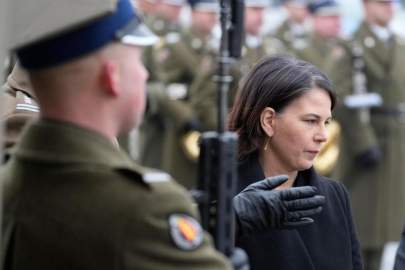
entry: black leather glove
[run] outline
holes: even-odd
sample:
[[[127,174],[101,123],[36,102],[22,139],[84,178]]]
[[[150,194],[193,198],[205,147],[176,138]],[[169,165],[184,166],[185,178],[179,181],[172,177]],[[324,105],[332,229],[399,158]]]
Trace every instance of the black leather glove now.
[[[246,253],[243,249],[236,247],[235,248],[231,256],[230,255],[230,260],[234,270],[248,270],[250,269],[249,264],[248,257]]]
[[[374,167],[379,163],[382,158],[382,154],[380,149],[378,146],[374,146],[364,151],[356,156],[356,164],[360,167],[366,169],[368,169]]]
[[[275,176],[263,180],[250,185],[246,188],[233,199],[233,203],[237,227],[237,235],[240,236],[255,233],[262,232],[272,228],[294,228],[300,226],[311,224],[314,219],[307,217],[321,212],[326,197],[317,194],[317,188],[312,186],[294,187],[281,190],[274,189],[288,180],[288,176]]]

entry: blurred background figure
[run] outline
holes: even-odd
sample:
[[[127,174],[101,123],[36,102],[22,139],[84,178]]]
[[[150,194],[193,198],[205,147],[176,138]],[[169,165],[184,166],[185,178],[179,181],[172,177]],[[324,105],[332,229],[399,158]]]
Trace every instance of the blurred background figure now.
[[[281,41],[270,35],[265,36],[263,33],[264,19],[267,12],[271,12],[270,7],[270,2],[267,0],[245,0],[245,42],[242,53],[242,57],[240,61],[241,76],[247,73],[252,66],[263,57],[272,55],[279,53],[284,52],[284,47]]]
[[[308,0],[284,0],[283,6],[287,13],[287,18],[283,22],[278,28],[275,33],[275,37],[283,41],[284,45],[289,49],[294,48],[296,49],[306,47],[308,41],[310,29],[309,30],[308,17],[308,13],[307,4]]]
[[[405,168],[402,163],[405,158],[405,125],[403,120],[405,115],[405,92],[403,88],[405,77],[403,73],[405,60],[405,42],[394,33],[390,25],[394,15],[394,1],[384,0],[363,0],[365,17],[353,35],[353,40],[347,48],[346,54],[350,54],[348,69],[342,68],[341,63],[336,63],[336,69],[342,70],[335,82],[342,96],[359,94],[359,88],[379,94],[382,99],[382,105],[375,107],[365,107],[361,109],[343,107],[343,113],[340,119],[343,126],[343,132],[342,153],[337,172],[341,180],[348,186],[351,196],[355,220],[358,227],[360,240],[363,250],[365,269],[379,269],[382,250],[386,242],[399,240],[405,212]],[[355,71],[364,76],[363,85],[352,82]],[[353,56],[356,50],[356,59],[362,60],[363,65],[357,66]]]
[[[26,126],[30,122],[38,117],[39,109],[28,75],[24,69],[17,63],[14,67],[12,71],[8,76],[6,82],[2,88],[1,98],[3,99],[3,106],[0,110],[0,125],[3,125],[5,133],[4,139],[5,141],[1,143],[1,147],[4,147],[4,157],[1,157],[1,163],[8,160],[11,148],[18,142],[21,132]]]
[[[177,32],[180,27],[180,15],[183,7],[186,2],[183,0],[160,0],[155,2],[155,9],[156,19],[152,25],[152,30],[161,37],[171,31]]]
[[[338,4],[335,0],[317,0],[311,2],[307,7],[310,14],[311,14],[310,18],[312,26],[312,32],[305,45],[307,46],[293,48],[292,51],[297,57],[312,63],[318,67],[324,72],[330,76],[331,66],[336,62],[337,58],[341,57],[344,52],[342,48],[342,41],[339,35],[340,31],[341,21],[340,12]]]
[[[156,158],[156,154],[151,156],[150,147],[156,148],[156,141],[148,138],[160,136],[160,150],[158,167],[167,171],[172,175],[177,177],[178,182],[187,188],[195,187],[197,176],[197,158],[192,150],[198,145],[196,140],[190,146],[189,139],[191,134],[193,139],[199,131],[206,128],[201,124],[193,106],[191,100],[200,99],[192,97],[194,92],[189,91],[190,86],[199,74],[204,74],[216,70],[215,57],[219,49],[219,41],[213,34],[213,30],[218,22],[219,2],[211,0],[189,1],[190,9],[190,27],[176,33],[172,32],[161,38],[160,44],[154,48],[157,79],[163,86],[164,91],[150,91],[149,98],[151,111],[155,108],[159,108],[154,115],[162,120],[163,129],[146,130],[145,126],[150,126],[149,122],[145,122],[141,131],[141,161],[144,165],[148,165],[146,157]],[[152,105],[156,103],[160,106]]]

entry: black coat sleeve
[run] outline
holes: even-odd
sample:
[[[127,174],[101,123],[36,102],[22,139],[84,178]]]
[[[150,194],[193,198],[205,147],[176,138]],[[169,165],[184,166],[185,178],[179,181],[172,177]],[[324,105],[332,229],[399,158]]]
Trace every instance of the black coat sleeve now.
[[[351,208],[350,203],[348,192],[344,185],[339,182],[337,182],[341,190],[342,200],[343,198],[343,204],[345,208],[346,216],[348,220],[349,231],[351,240],[352,254],[353,270],[363,270],[363,266],[360,248],[360,244],[358,239],[357,236],[356,228],[354,223],[353,216]]]
[[[404,270],[405,268],[405,226],[404,228],[399,246],[396,257],[395,261],[394,270]]]

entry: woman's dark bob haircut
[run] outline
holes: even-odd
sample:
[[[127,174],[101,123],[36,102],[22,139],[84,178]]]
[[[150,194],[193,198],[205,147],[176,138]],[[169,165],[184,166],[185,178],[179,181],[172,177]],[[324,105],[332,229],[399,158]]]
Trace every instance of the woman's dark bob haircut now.
[[[307,62],[288,56],[276,56],[262,59],[259,63],[254,66],[242,81],[238,90],[238,95],[230,113],[229,124],[229,129],[238,133],[239,139],[239,158],[243,159],[247,155],[256,151],[264,142],[266,135],[261,127],[260,120],[260,116],[263,110],[267,107],[271,107],[277,112],[281,112],[294,100],[300,97],[308,91],[314,88],[319,88],[324,90],[329,94],[331,101],[331,111],[334,107],[336,102],[336,95],[332,88],[331,82],[326,75],[313,65]]]

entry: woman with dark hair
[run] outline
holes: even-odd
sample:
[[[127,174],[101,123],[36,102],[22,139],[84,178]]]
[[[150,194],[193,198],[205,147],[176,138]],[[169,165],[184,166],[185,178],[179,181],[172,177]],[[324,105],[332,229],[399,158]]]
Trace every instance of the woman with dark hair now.
[[[282,174],[287,175],[289,179],[277,188],[282,189],[303,186],[314,186],[326,198],[322,212],[314,217],[314,223],[294,229],[272,229],[262,233],[239,237],[236,243],[248,253],[252,270],[264,269],[335,270],[361,270],[362,265],[358,241],[353,221],[347,192],[342,184],[318,175],[313,168],[313,163],[322,145],[327,139],[326,127],[331,120],[336,97],[328,78],[315,67],[307,62],[288,57],[279,56],[264,59],[251,70],[241,83],[237,99],[231,111],[229,128],[239,134],[239,192],[249,185],[264,178]]]

